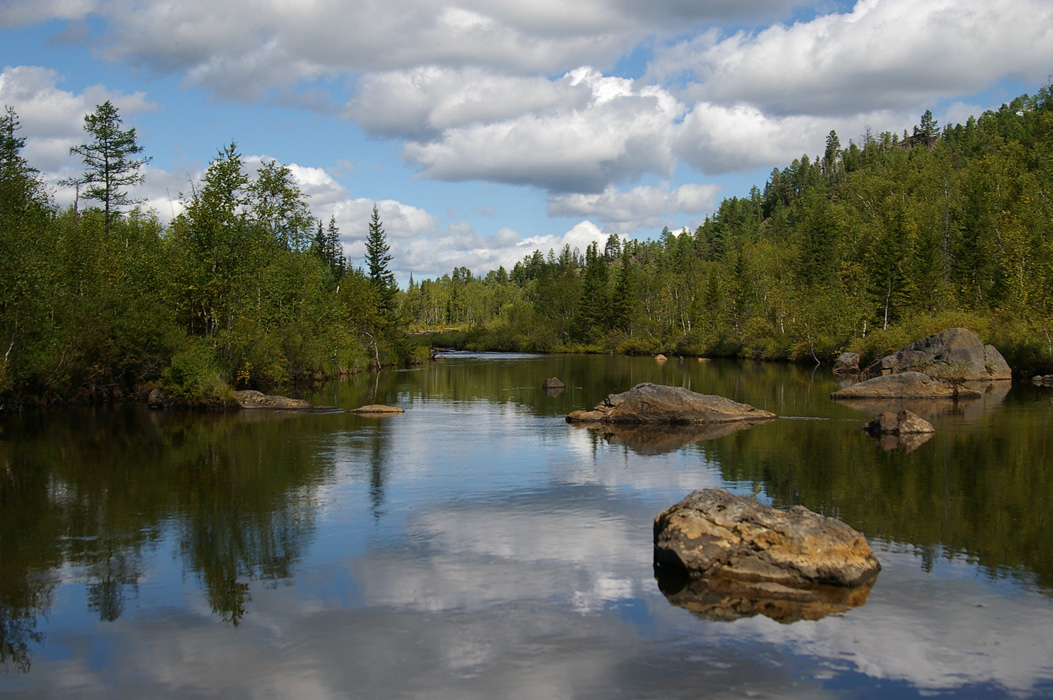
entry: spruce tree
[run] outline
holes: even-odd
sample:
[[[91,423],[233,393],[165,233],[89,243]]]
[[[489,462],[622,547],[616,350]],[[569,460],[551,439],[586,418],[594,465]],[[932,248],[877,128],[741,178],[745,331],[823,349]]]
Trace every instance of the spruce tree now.
[[[394,277],[389,268],[392,257],[377,207],[374,203],[366,241],[366,260],[369,270],[369,278],[376,291],[380,294],[381,299],[385,306],[389,306],[394,297],[395,285]]]

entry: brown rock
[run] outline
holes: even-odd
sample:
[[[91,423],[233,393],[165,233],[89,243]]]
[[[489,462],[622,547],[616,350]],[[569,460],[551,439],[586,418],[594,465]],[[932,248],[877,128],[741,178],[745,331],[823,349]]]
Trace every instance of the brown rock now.
[[[864,426],[864,430],[873,435],[880,435],[884,434],[897,435],[934,433],[935,429],[932,424],[909,410],[904,410],[897,413],[889,412],[884,412],[878,415],[875,419]]]
[[[654,563],[659,569],[754,582],[768,582],[791,587],[816,585],[856,586],[871,581],[880,569],[880,564],[862,534],[840,521],[819,515],[801,506],[782,511],[760,503],[756,499],[734,495],[722,489],[705,489],[693,492],[677,504],[658,515],[654,522]]]
[[[565,383],[555,376],[551,378],[547,379],[543,382],[542,388],[547,390],[552,389],[561,389],[565,388]]]
[[[658,354],[655,358],[656,361],[661,362],[666,362],[668,358],[663,354]]]
[[[643,383],[626,392],[609,395],[591,411],[575,411],[567,416],[567,422],[585,422],[674,424],[717,423],[741,421],[761,422],[775,418],[775,414],[719,396],[699,394],[683,388]]]
[[[982,394],[976,390],[935,379],[925,374],[911,371],[875,377],[831,393],[831,398],[836,400],[857,399],[932,399],[941,398],[950,399],[979,398]]]
[[[936,377],[964,381],[992,381],[1011,380],[1012,372],[1002,355],[992,345],[984,345],[974,333],[964,328],[951,328],[925,338],[907,346],[896,353],[884,357],[869,365],[864,371],[864,376],[873,377],[911,371],[921,372]]]
[[[1043,386],[1053,386],[1053,374],[1048,375],[1037,375],[1032,378],[1032,383],[1036,385]]]

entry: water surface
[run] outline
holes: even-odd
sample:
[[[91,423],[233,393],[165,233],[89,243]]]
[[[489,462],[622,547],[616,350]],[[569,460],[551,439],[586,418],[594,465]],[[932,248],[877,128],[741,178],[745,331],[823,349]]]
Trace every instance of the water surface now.
[[[737,362],[655,361],[648,358],[452,354],[423,368],[359,377],[324,387],[306,398],[343,409],[383,402],[406,409],[399,417],[367,418],[341,412],[208,415],[152,412],[139,408],[77,410],[3,418],[0,433],[0,693],[14,697],[140,698],[191,697],[416,698],[1053,697],[1053,410],[1050,390],[1005,386],[970,404],[922,406],[938,431],[927,443],[887,451],[859,430],[870,414],[827,398],[838,382],[823,370]],[[864,605],[820,619],[783,624],[761,615],[717,622],[671,604],[656,585],[651,564],[652,517],[694,489],[718,485],[781,506],[800,504],[843,519],[866,534],[884,567]],[[614,442],[563,422],[563,415],[643,381],[674,384],[743,401],[779,414],[779,420],[720,437],[656,443]],[[554,397],[540,388],[553,375],[568,386]]]

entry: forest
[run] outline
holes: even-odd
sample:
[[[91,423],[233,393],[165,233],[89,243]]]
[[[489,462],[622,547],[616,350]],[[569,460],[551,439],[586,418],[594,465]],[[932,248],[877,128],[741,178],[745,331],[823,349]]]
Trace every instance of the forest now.
[[[167,224],[127,193],[142,180],[143,150],[109,101],[84,118],[86,143],[71,150],[84,161],[84,174],[68,182],[79,193],[73,206],[59,207],[42,175],[24,158],[19,116],[8,107],[0,118],[0,411],[53,404],[137,400],[157,386],[182,405],[217,408],[230,403],[232,388],[270,388],[321,381],[387,365],[424,361],[433,347],[554,352],[703,355],[828,364],[845,349],[871,357],[948,326],[967,326],[1001,350],[1018,376],[1053,371],[1053,101],[1049,85],[966,122],[941,128],[927,111],[911,133],[868,132],[845,147],[831,130],[823,154],[803,155],[744,198],[728,197],[702,225],[643,241],[610,235],[602,249],[535,251],[512,267],[476,276],[465,268],[399,289],[390,270],[391,255],[379,214],[374,207],[361,268],[345,258],[337,220],[316,220],[288,168],[272,160],[250,173],[234,143],[222,147],[183,201],[185,210]]]
[[[479,279],[462,267],[439,279],[410,283],[401,302],[416,329],[450,329],[440,336],[449,344],[481,349],[715,356],[828,364],[846,349],[869,359],[950,326],[967,326],[1000,349],[1019,378],[1053,368],[1053,103],[1048,85],[1035,96],[1024,95],[965,123],[941,128],[928,111],[910,133],[868,132],[845,147],[831,130],[823,154],[803,155],[785,168],[773,170],[763,189],[755,186],[747,198],[729,197],[695,231],[662,231],[657,239],[641,241],[610,236],[602,249],[535,251],[508,271],[502,268]]]

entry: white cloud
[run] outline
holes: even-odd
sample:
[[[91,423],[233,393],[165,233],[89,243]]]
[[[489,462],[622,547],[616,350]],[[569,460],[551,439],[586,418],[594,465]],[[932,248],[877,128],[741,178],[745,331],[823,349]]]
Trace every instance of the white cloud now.
[[[93,42],[102,56],[164,73],[183,73],[192,84],[205,85],[226,99],[255,99],[271,90],[322,75],[350,75],[365,71],[410,70],[420,66],[486,67],[510,73],[552,75],[586,63],[609,65],[648,37],[672,36],[702,22],[745,22],[782,16],[798,3],[793,0],[763,0],[758,2],[662,0],[644,4],[630,0],[582,0],[573,4],[548,0],[525,4],[517,0],[462,0],[452,3],[439,0],[352,0],[340,3],[276,3],[263,0],[230,0],[221,4],[205,0],[185,0],[179,3],[133,3],[128,0],[9,0],[0,10],[0,26],[13,26],[52,19],[78,20],[93,17],[100,20]]]
[[[539,186],[555,192],[601,192],[609,182],[632,181],[647,173],[671,175],[675,164],[669,144],[673,125],[685,108],[667,92],[650,86],[638,88],[630,80],[603,76],[593,69],[581,68],[564,76],[570,86],[585,85],[591,92],[591,100],[582,108],[544,113],[529,113],[513,119],[444,130],[440,139],[432,142],[407,142],[402,154],[408,161],[421,165],[423,177],[454,181],[478,179]]]
[[[830,14],[789,26],[776,24],[756,33],[742,31],[719,42],[713,34],[698,36],[659,53],[651,67],[650,77],[660,80],[689,73],[696,79],[685,91],[685,96],[724,105],[749,104],[775,114],[842,115],[879,109],[929,107],[934,99],[980,91],[1006,76],[1037,82],[1045,78],[1053,61],[1053,5],[1043,0],[935,0],[921,4],[912,0],[859,0],[850,13]]]
[[[378,73],[365,76],[360,82],[355,96],[345,112],[371,134],[425,136],[447,129],[461,127],[477,123],[494,123],[530,114],[544,113],[561,108],[565,110],[585,107],[592,96],[588,86],[565,77],[558,81],[550,81],[542,77],[501,76],[478,68],[451,69],[434,66],[422,66],[412,70]]]
[[[555,195],[549,198],[547,211],[550,216],[593,216],[605,223],[603,230],[607,232],[629,233],[645,228],[658,229],[678,213],[708,213],[715,209],[720,186],[709,184],[686,184],[674,189],[667,183],[659,187],[640,186],[624,193],[611,186],[599,194],[577,194]]]

